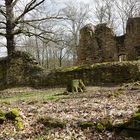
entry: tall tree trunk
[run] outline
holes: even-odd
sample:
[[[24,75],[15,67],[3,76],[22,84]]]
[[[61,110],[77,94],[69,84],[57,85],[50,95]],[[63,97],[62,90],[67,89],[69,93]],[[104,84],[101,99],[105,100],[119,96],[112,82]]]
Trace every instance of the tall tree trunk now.
[[[15,51],[15,46],[14,35],[10,34],[7,33],[7,38],[6,36],[7,42],[7,46],[8,56]]]
[[[7,45],[8,55],[12,54],[11,53],[15,51],[15,47],[14,32],[14,27],[15,29],[14,20],[14,15],[13,11],[12,2],[11,0],[7,0],[5,1],[6,9],[6,33]]]

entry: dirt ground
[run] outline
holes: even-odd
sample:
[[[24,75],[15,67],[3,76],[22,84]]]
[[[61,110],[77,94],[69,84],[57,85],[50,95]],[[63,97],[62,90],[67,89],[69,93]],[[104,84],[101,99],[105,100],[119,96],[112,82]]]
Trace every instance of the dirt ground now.
[[[27,87],[25,88],[19,88],[7,89],[0,92],[0,109],[6,112],[14,108],[18,108],[20,116],[24,123],[24,130],[17,130],[14,125],[12,121],[9,120],[0,125],[0,140],[131,140],[135,139],[135,138],[118,135],[113,131],[106,131],[98,132],[94,127],[90,128],[82,129],[79,125],[80,122],[92,122],[97,123],[102,119],[107,117],[111,118],[113,125],[121,123],[126,121],[130,119],[133,114],[137,111],[140,104],[140,85],[127,84],[122,86],[100,87],[87,87],[87,91],[83,93],[70,93],[66,94],[64,93],[65,89],[61,88],[49,89],[35,89]],[[58,119],[62,122],[66,122],[66,126],[63,128],[58,127],[54,128],[46,126],[38,121],[39,118],[44,116],[53,118]]]

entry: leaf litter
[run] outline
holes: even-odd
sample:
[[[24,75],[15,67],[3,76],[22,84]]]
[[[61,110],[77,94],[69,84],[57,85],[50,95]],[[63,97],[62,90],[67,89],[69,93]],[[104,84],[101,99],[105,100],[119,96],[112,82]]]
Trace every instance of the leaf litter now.
[[[82,129],[78,126],[79,122],[91,122],[98,123],[102,118],[111,117],[113,125],[124,122],[130,119],[134,112],[136,112],[140,104],[140,88],[133,90],[127,87],[120,89],[120,87],[88,87],[87,92],[83,93],[78,93],[67,95],[63,98],[63,97],[56,101],[54,100],[48,100],[44,102],[36,101],[38,102],[28,102],[23,100],[16,102],[10,104],[0,103],[0,108],[5,111],[7,111],[15,107],[19,109],[20,116],[24,122],[24,130],[18,132],[11,121],[6,121],[1,125],[0,123],[0,140],[132,140],[135,138],[120,136],[115,134],[114,132],[104,131],[100,133],[93,129],[88,128],[86,129]],[[60,120],[61,122],[66,121],[66,127],[62,128],[50,128],[38,122],[37,119],[41,116],[45,116]],[[5,92],[7,97],[7,92],[12,94],[13,90],[12,89],[12,93],[9,90]],[[116,91],[120,93],[120,95],[115,95]],[[2,95],[4,96],[5,94],[3,91]],[[30,90],[34,92],[31,88]],[[16,94],[18,93],[16,90]],[[11,96],[13,95],[8,95]]]

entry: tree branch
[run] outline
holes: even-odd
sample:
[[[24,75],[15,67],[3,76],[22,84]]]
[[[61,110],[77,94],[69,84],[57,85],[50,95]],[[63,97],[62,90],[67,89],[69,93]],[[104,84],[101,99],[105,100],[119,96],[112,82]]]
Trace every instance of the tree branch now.
[[[0,8],[0,12],[5,18],[6,16],[5,12],[1,9],[1,6]]]
[[[6,29],[6,27],[1,27],[0,25],[0,29]]]
[[[2,36],[6,37],[6,34],[0,32],[0,36]]]
[[[12,4],[12,8],[16,5],[19,0],[14,0],[14,2]]]
[[[64,17],[60,17],[54,16],[56,17],[49,17],[38,19],[30,20],[26,20],[18,21],[18,23],[23,23],[36,22],[47,20],[56,19],[60,19],[69,20],[69,19]]]
[[[2,21],[0,21],[0,24],[2,24],[6,25],[6,23]]]
[[[45,0],[42,0],[40,2],[36,3],[37,0],[32,0],[27,4],[22,14],[15,19],[14,23],[15,23],[16,26],[18,24],[18,22],[21,18],[24,17],[24,15],[26,15],[27,13],[39,6],[40,4],[43,3]],[[35,3],[36,3],[36,4]]]
[[[33,25],[29,23],[25,23],[28,25],[34,28],[34,29],[38,29],[39,30],[43,32],[41,33],[43,33],[46,34],[44,33],[55,34],[51,31],[47,31],[42,29],[38,26]]]

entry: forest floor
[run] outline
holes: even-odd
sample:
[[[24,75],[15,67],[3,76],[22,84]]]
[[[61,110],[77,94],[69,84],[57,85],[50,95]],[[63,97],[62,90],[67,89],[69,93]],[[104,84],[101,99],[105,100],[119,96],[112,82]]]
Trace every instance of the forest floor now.
[[[23,121],[24,126],[23,130],[17,130],[14,124],[11,120],[6,121],[2,124],[0,124],[0,140],[131,140],[135,139],[135,138],[118,135],[113,131],[108,131],[103,129],[100,133],[94,126],[88,125],[90,126],[82,129],[81,121],[84,125],[85,122],[92,122],[97,123],[104,118],[111,118],[112,123],[113,125],[117,124],[122,123],[130,119],[133,114],[137,111],[140,104],[140,86],[131,83],[119,86],[103,87],[87,87],[87,91],[83,93],[65,94],[65,88],[41,89],[36,89],[27,87],[21,88],[13,88],[0,91],[0,109],[7,112],[14,108],[18,108],[20,116]],[[56,124],[51,126],[50,124],[47,125],[48,118],[52,118],[57,120],[58,125]]]

